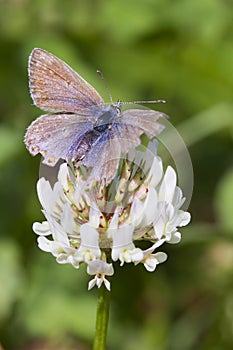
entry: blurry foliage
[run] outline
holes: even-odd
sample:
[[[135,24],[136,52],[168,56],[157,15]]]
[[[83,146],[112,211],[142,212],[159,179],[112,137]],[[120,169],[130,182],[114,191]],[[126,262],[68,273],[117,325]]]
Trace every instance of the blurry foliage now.
[[[5,350],[90,349],[94,330],[96,297],[96,291],[87,292],[88,277],[82,269],[78,271],[68,266],[61,266],[55,263],[54,258],[38,250],[31,228],[32,222],[43,219],[35,190],[40,158],[31,158],[22,142],[25,130],[30,121],[42,113],[32,103],[28,92],[27,63],[28,55],[35,46],[47,49],[66,61],[90,82],[108,100],[106,91],[95,70],[102,69],[115,100],[131,101],[144,99],[165,98],[168,104],[155,106],[171,116],[170,121],[175,125],[189,147],[194,167],[195,183],[194,194],[190,209],[193,219],[189,227],[183,230],[183,242],[176,246],[165,246],[170,259],[151,274],[140,267],[126,266],[114,275],[108,343],[110,349],[134,350],[138,349],[155,350],[190,350],[195,349],[214,350],[233,349],[233,175],[232,164],[233,106],[232,98],[233,84],[233,26],[232,17],[233,5],[231,0],[110,0],[63,1],[59,0],[0,0],[0,187],[1,191],[0,320],[0,341]]]

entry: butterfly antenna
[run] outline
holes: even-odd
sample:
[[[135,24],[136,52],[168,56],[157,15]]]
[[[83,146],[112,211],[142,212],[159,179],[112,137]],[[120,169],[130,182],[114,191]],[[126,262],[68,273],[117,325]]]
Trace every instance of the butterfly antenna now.
[[[144,104],[159,103],[166,103],[166,101],[161,99],[159,99],[155,100],[141,101],[134,101],[130,102],[126,101],[126,102],[124,101],[120,103],[124,104]]]
[[[97,70],[97,73],[103,81],[107,92],[109,96],[111,103],[113,103],[112,95],[111,94],[107,83],[102,72],[99,70]]]

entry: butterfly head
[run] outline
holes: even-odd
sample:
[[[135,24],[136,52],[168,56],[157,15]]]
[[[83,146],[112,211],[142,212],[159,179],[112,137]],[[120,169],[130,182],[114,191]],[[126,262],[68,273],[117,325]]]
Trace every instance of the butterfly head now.
[[[120,102],[116,102],[118,103],[113,103],[107,106],[102,112],[102,113],[98,118],[95,128],[101,126],[105,126],[104,129],[105,131],[105,128],[110,126],[114,121],[114,120],[120,116],[121,112],[121,106]]]
[[[110,106],[110,110],[114,112],[113,113],[117,115],[117,117],[120,116],[122,104],[119,100],[118,102],[114,103],[113,102]]]

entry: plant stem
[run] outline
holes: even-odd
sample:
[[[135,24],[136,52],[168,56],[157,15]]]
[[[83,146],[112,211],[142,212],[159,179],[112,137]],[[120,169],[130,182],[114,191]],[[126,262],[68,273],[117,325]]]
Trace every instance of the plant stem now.
[[[104,287],[106,286],[101,286],[99,290],[98,297],[97,305],[96,322],[96,330],[94,339],[93,350],[105,350],[106,348],[106,341],[108,324],[109,316],[110,294],[110,292]]]

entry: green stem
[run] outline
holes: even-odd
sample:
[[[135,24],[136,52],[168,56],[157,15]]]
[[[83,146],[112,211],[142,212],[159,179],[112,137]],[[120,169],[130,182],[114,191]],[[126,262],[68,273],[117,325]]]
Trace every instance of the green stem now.
[[[93,347],[93,350],[105,350],[106,348],[106,343],[107,331],[109,316],[110,294],[110,292],[104,287],[106,286],[101,286],[100,290],[99,288],[97,307],[96,320],[96,329]]]

